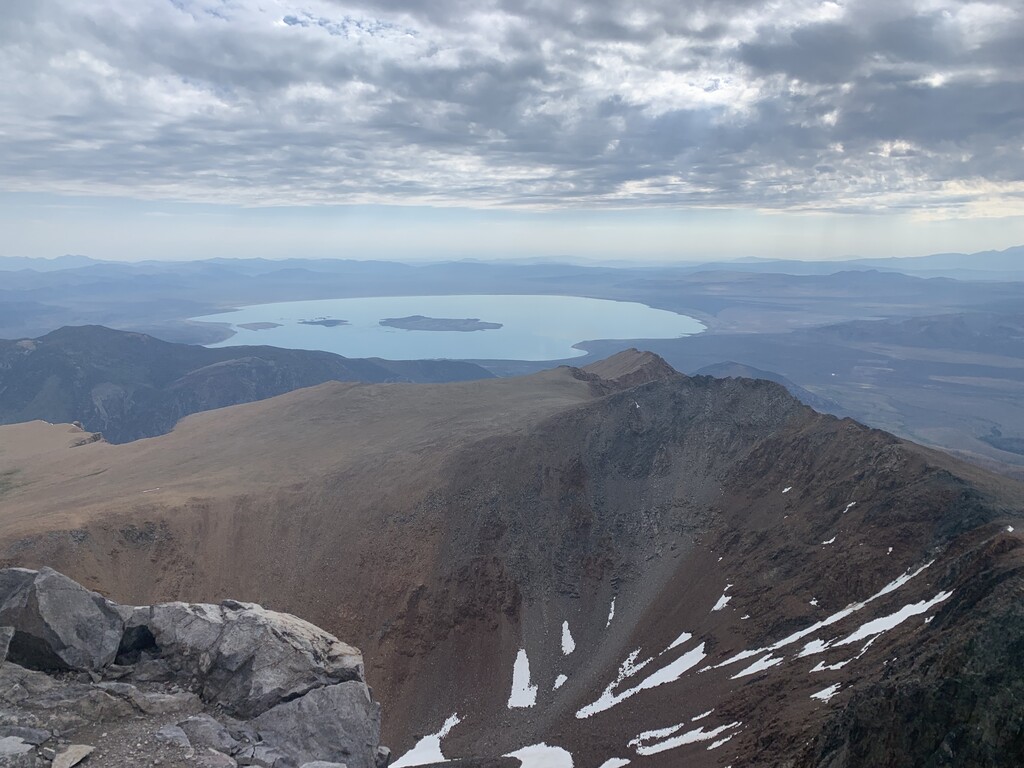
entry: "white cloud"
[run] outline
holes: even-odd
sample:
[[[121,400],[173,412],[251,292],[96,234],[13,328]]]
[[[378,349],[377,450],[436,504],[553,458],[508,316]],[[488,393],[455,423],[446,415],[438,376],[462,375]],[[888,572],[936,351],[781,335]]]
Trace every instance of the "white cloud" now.
[[[962,3],[949,0],[719,0],[565,3],[382,0],[352,4],[322,0],[93,0],[12,0],[0,33],[0,62],[6,77],[0,96],[0,182],[9,191],[45,191],[260,205],[370,202],[472,206],[661,206],[864,211],[920,205],[969,216],[980,207],[1020,212],[1020,197],[998,191],[1018,183],[1024,171],[1019,145],[1024,117],[1024,17],[1013,2]]]

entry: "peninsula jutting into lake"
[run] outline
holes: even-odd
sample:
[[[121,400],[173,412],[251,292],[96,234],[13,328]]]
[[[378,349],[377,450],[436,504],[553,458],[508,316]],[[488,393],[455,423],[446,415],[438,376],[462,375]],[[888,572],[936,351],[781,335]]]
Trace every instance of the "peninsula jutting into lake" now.
[[[443,331],[468,332],[502,328],[503,324],[483,321],[478,318],[435,318],[417,315],[399,318],[387,318],[380,321],[381,326],[391,327],[414,331]]]

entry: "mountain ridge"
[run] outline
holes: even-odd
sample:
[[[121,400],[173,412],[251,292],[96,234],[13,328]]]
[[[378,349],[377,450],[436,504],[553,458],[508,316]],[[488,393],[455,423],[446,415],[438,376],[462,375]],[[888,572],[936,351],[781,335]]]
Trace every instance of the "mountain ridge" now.
[[[492,377],[490,373],[471,363],[455,361],[390,361],[378,359],[346,358],[326,352],[260,347],[207,348],[163,341],[141,333],[113,330],[99,325],[61,328],[38,338],[0,342],[0,424],[39,419],[52,422],[81,422],[88,431],[102,432],[110,442],[120,443],[168,432],[179,419],[191,413],[257,400],[331,380],[438,382]]]
[[[0,428],[10,449],[0,456],[0,473],[13,471],[11,488],[0,497],[0,564],[54,563],[85,583],[131,601],[212,599],[230,594],[294,613],[356,643],[367,653],[367,676],[385,707],[384,738],[400,756],[455,715],[460,720],[440,742],[446,757],[490,758],[542,743],[571,752],[576,767],[593,768],[612,756],[651,766],[744,764],[866,766],[864,720],[894,683],[916,681],[920,703],[957,702],[935,677],[882,662],[967,653],[985,628],[1014,633],[1010,596],[1024,581],[1017,557],[1024,486],[854,422],[814,413],[773,382],[662,373],[622,387],[614,379],[660,366],[652,356],[629,353],[594,371],[566,367],[527,377],[440,385],[326,384],[267,400],[188,417],[170,434],[128,446],[67,444],[81,437],[65,426],[27,425]],[[979,711],[956,726],[955,707],[934,716],[935,730],[905,744],[910,766],[932,758],[955,727],[981,748],[1012,755],[1013,733],[992,732]],[[509,708],[520,652],[527,659],[534,706]],[[1012,671],[1012,661],[995,653],[985,656],[990,675]],[[963,679],[962,691],[996,703],[996,691]],[[971,619],[970,594],[994,606],[984,621]],[[874,743],[896,743],[897,732],[876,722]],[[1015,709],[1005,700],[994,711],[1013,720]],[[832,702],[810,697],[838,684]],[[757,662],[765,668],[738,676]]]

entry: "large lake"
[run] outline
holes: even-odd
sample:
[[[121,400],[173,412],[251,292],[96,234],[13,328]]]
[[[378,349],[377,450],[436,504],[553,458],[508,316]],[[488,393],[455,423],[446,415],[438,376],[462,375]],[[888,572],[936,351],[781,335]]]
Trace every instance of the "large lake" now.
[[[637,303],[565,296],[535,295],[458,295],[358,298],[300,301],[247,306],[231,312],[191,318],[195,321],[228,324],[236,335],[211,346],[264,345],[331,352],[350,357],[377,357],[400,360],[440,358],[465,359],[556,360],[587,354],[573,346],[581,341],[608,339],[621,340],[675,338],[702,332],[705,326],[693,318]],[[468,331],[442,330],[410,330],[380,325],[381,320],[415,316],[449,319],[478,319],[484,323],[500,323],[502,327]],[[348,324],[330,324],[331,319]]]

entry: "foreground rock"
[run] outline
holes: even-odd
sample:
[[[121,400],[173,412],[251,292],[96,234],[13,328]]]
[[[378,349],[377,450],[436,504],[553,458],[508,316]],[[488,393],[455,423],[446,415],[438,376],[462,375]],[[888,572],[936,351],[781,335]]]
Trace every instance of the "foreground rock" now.
[[[15,629],[8,650],[10,660],[33,668],[50,669],[98,670],[113,662],[120,644],[124,623],[114,604],[53,570],[6,569],[0,572],[0,626],[6,625]]]
[[[349,768],[383,768],[390,753],[379,745],[380,709],[366,685],[361,652],[305,621],[252,604],[226,601],[219,605],[174,603],[134,608],[116,605],[53,570],[0,569],[0,650],[7,654],[0,668],[0,766],[32,765],[50,749],[53,765],[79,755],[91,765],[117,765],[135,759],[167,765],[251,765],[290,768],[317,761],[344,763]],[[87,739],[68,741],[80,734],[92,734],[99,742],[95,755]]]

